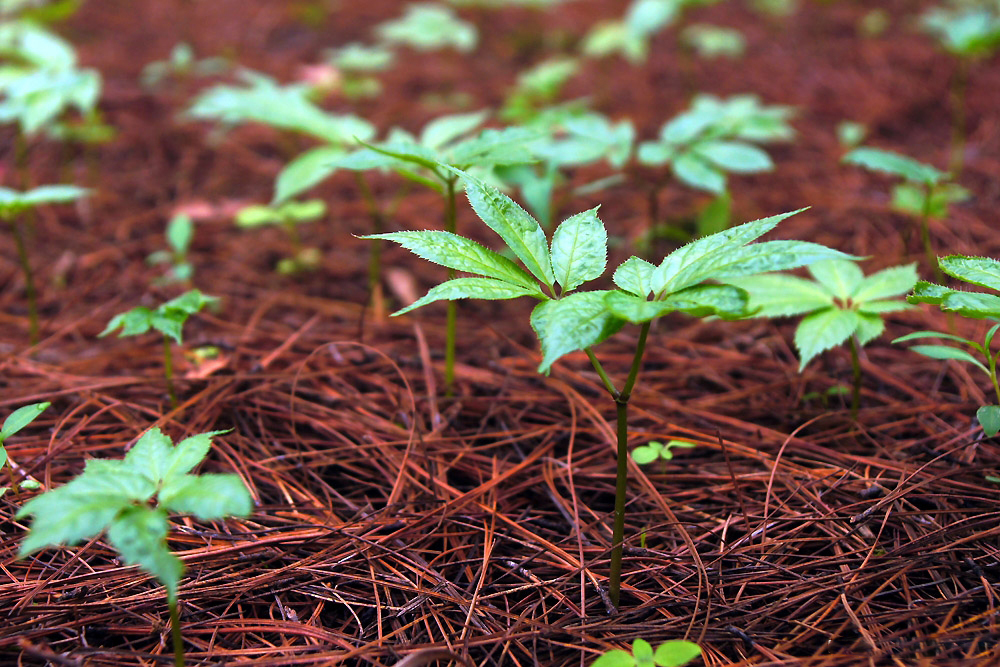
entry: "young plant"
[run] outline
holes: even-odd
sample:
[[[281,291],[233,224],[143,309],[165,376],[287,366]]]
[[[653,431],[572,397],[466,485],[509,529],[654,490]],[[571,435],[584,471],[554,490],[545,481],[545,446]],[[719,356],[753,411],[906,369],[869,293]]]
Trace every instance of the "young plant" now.
[[[843,162],[899,177],[905,181],[893,187],[891,205],[894,210],[915,217],[919,222],[921,239],[929,266],[936,266],[934,249],[930,238],[929,221],[945,216],[949,204],[967,199],[969,192],[954,182],[949,175],[931,166],[894,152],[861,146],[849,152],[842,158]],[[908,235],[903,235],[904,246]]]
[[[604,57],[616,53],[620,54],[633,64],[643,63],[648,56],[649,42],[652,36],[671,25],[679,18],[685,8],[712,4],[720,0],[634,0],[629,6],[623,19],[615,21],[608,21],[597,24],[585,37],[582,47],[583,54],[592,57]]]
[[[163,334],[164,375],[172,407],[176,409],[178,402],[173,383],[173,363],[170,342],[171,338],[178,344],[182,344],[182,333],[183,327],[190,315],[200,312],[206,305],[218,304],[219,298],[205,295],[195,288],[159,306],[155,310],[140,306],[114,316],[98,337],[103,337],[120,328],[119,337],[141,335],[153,329]]]
[[[252,497],[240,477],[234,474],[189,474],[209,453],[212,437],[227,431],[213,431],[186,438],[176,445],[156,427],[141,436],[123,459],[93,459],[88,461],[83,472],[67,484],[42,494],[28,501],[17,514],[17,519],[35,515],[29,533],[22,541],[19,552],[21,558],[48,547],[70,545],[94,538],[105,532],[108,541],[127,565],[135,565],[158,580],[166,590],[176,667],[184,667],[184,657],[178,605],[179,583],[186,567],[166,545],[170,513],[191,514],[202,521],[247,516],[253,509]]]
[[[288,275],[303,271],[313,270],[319,266],[320,254],[317,248],[308,248],[303,246],[297,228],[299,224],[317,220],[326,214],[326,205],[322,200],[315,199],[302,202],[290,201],[271,206],[259,205],[251,205],[241,210],[236,217],[236,224],[243,229],[252,229],[270,225],[279,225],[286,231],[292,243],[294,253],[292,257],[281,259],[276,268],[279,273]]]
[[[647,465],[656,462],[659,466],[660,473],[665,473],[665,463],[673,459],[673,454],[672,450],[675,448],[694,448],[697,444],[679,440],[670,440],[665,443],[657,441],[651,441],[644,445],[640,445],[632,450],[632,458],[638,465]]]
[[[168,223],[165,235],[169,250],[156,251],[148,256],[147,262],[151,264],[169,264],[166,275],[159,281],[163,284],[177,283],[190,284],[193,273],[193,266],[188,258],[188,253],[194,233],[194,224],[191,218],[184,214],[177,214]]]
[[[20,192],[12,189],[0,187],[0,219],[7,222],[13,236],[24,278],[29,314],[30,342],[33,346],[39,342],[39,327],[36,289],[31,265],[28,254],[24,231],[19,223],[19,217],[39,206],[72,202],[88,194],[87,190],[78,187],[65,185],[51,185],[38,187],[26,192]]]
[[[987,436],[993,436],[1000,432],[1000,385],[997,373],[997,362],[1000,352],[994,353],[991,348],[995,335],[1000,327],[999,323],[992,326],[986,333],[982,343],[951,334],[929,331],[916,332],[894,339],[894,343],[927,338],[937,338],[968,346],[975,355],[960,347],[937,344],[912,346],[913,351],[935,359],[949,359],[970,363],[981,370],[989,377],[997,397],[998,405],[985,405],[978,408],[977,418]],[[955,313],[969,318],[1000,322],[1000,296],[987,292],[957,290],[920,280],[907,300],[911,303],[926,303],[938,306],[944,312]],[[947,275],[975,286],[1000,291],[1000,261],[989,258],[952,255],[938,259],[940,270]]]
[[[853,389],[851,407],[852,418],[856,418],[860,404],[861,372],[858,349],[882,334],[885,328],[883,318],[885,314],[912,308],[906,302],[893,299],[910,291],[918,279],[914,264],[889,268],[865,277],[861,269],[852,261],[838,259],[814,263],[807,267],[814,280],[789,275],[767,274],[742,278],[738,285],[750,294],[750,307],[756,317],[782,317],[805,315],[795,331],[794,342],[800,356],[800,371],[820,353],[847,342],[851,353],[853,376]]]
[[[553,103],[559,95],[565,85],[579,70],[579,61],[574,58],[559,57],[543,61],[519,74],[514,88],[508,93],[499,115],[504,120],[511,123],[527,123],[536,119],[543,109]]]
[[[391,66],[395,56],[391,50],[378,46],[368,46],[355,42],[328,52],[327,60],[331,66],[335,67],[339,75],[339,91],[349,99],[376,97],[380,94],[382,87],[378,79],[372,75],[385,70]]]
[[[0,466],[4,466],[7,470],[10,482],[10,487],[4,486],[0,487],[0,496],[4,495],[12,487],[18,494],[20,488],[31,488],[31,484],[24,482],[18,484],[15,480],[15,473],[13,465],[4,446],[5,441],[10,437],[23,429],[36,419],[39,415],[51,405],[48,401],[21,407],[8,416],[0,429]]]
[[[475,26],[458,18],[450,8],[432,3],[415,3],[407,6],[404,17],[380,23],[375,30],[380,40],[390,44],[405,45],[420,51],[429,51],[451,47],[463,53],[471,52],[476,46],[478,41],[478,33]]]
[[[140,81],[143,87],[149,89],[156,89],[164,81],[171,77],[185,78],[213,76],[221,74],[227,71],[231,65],[228,59],[220,57],[211,57],[196,59],[193,48],[187,42],[178,42],[172,49],[168,59],[150,62],[143,69],[140,76]]]
[[[738,59],[744,55],[746,44],[743,35],[738,30],[700,23],[687,26],[681,33],[681,39],[685,46],[692,50],[701,58],[708,59],[722,57],[733,59]]]
[[[607,260],[607,232],[594,209],[577,214],[560,223],[549,243],[539,223],[507,196],[464,172],[452,170],[465,181],[467,195],[474,211],[504,242],[525,268],[467,238],[443,231],[396,232],[363,237],[397,242],[426,260],[475,276],[454,278],[431,289],[425,296],[394,314],[399,315],[435,301],[473,298],[497,300],[529,296],[539,301],[529,320],[541,344],[540,372],[547,373],[558,358],[578,350],[584,350],[617,408],[617,472],[610,588],[611,601],[617,606],[619,600],[627,484],[629,399],[637,381],[650,323],[666,313],[679,312],[698,317],[712,315],[733,319],[747,316],[747,292],[735,286],[705,282],[721,282],[756,273],[798,267],[815,261],[847,256],[820,245],[797,241],[772,241],[748,245],[794,213],[786,213],[739,226],[681,247],[656,266],[634,256],[618,267],[612,278],[618,289],[574,292],[580,285],[603,275]],[[630,323],[641,325],[632,364],[623,387],[617,389],[591,349]]]
[[[697,644],[683,640],[674,640],[663,643],[654,651],[649,643],[639,637],[633,641],[631,652],[620,649],[613,649],[605,653],[592,663],[589,667],[682,667],[701,655],[701,649]]]

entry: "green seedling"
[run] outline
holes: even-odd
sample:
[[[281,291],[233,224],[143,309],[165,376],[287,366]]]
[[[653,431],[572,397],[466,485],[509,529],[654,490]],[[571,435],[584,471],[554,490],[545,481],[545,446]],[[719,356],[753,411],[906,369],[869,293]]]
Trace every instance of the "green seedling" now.
[[[737,30],[701,23],[688,26],[681,32],[681,40],[683,44],[695,52],[699,57],[707,59],[723,57],[731,59],[737,59],[743,56],[745,52],[746,44],[742,34]]]
[[[957,176],[963,169],[966,138],[966,92],[968,87],[970,71],[975,62],[989,58],[1000,46],[1000,6],[991,9],[984,6],[980,7],[957,8],[952,10],[940,8],[928,10],[922,17],[922,23],[925,29],[936,37],[944,50],[957,59],[957,68],[951,82],[952,111],[952,154],[950,169]]]
[[[799,369],[800,373],[810,361],[823,352],[846,342],[851,352],[853,383],[851,410],[852,418],[856,418],[859,408],[862,376],[858,349],[883,334],[885,327],[883,315],[912,308],[908,303],[894,299],[910,291],[918,280],[915,264],[888,268],[866,277],[854,262],[845,260],[830,260],[811,264],[808,268],[813,280],[788,275],[770,274],[747,277],[739,281],[739,286],[749,292],[751,309],[756,317],[773,317],[804,316],[795,333],[794,342],[801,359]]]
[[[381,23],[375,28],[378,38],[386,43],[407,46],[420,51],[428,51],[452,47],[462,53],[470,52],[476,47],[478,40],[478,33],[475,26],[461,19],[448,7],[430,3],[418,3],[408,5],[403,17]]]
[[[759,13],[775,17],[786,17],[792,15],[798,8],[798,0],[753,0],[750,4],[753,10]]]
[[[551,105],[558,97],[565,85],[579,70],[579,61],[574,58],[558,57],[543,61],[519,74],[515,86],[508,94],[499,115],[504,121],[512,123],[529,123],[537,118],[543,109]]]
[[[590,667],[682,667],[701,655],[701,649],[697,644],[683,640],[674,640],[663,643],[654,651],[647,641],[640,638],[633,641],[631,652],[620,649],[613,649],[605,653],[592,663]]]
[[[39,24],[46,24],[64,21],[73,16],[82,4],[83,0],[56,0],[52,1],[40,0],[1,0],[0,5],[0,19],[6,20],[8,16],[16,14],[19,18],[26,19]]]
[[[163,334],[164,377],[172,406],[176,409],[178,403],[173,383],[173,363],[170,345],[171,338],[178,344],[182,344],[182,333],[184,324],[191,315],[200,312],[206,305],[213,306],[220,301],[217,297],[207,296],[195,288],[153,309],[140,306],[114,316],[98,337],[103,337],[120,328],[119,337],[142,335],[153,329]]]
[[[34,515],[30,531],[20,544],[19,557],[23,558],[41,549],[74,544],[94,538],[104,532],[108,541],[127,565],[135,565],[158,580],[166,590],[169,610],[176,667],[184,667],[184,656],[178,605],[178,589],[186,567],[167,547],[166,538],[170,528],[169,514],[191,514],[203,521],[248,516],[253,511],[253,499],[240,477],[234,474],[189,474],[209,453],[212,437],[227,431],[213,431],[186,438],[176,445],[156,427],[141,436],[123,459],[93,459],[88,461],[83,472],[68,483],[31,499],[17,513],[17,519]]]
[[[670,440],[665,443],[657,441],[651,441],[644,445],[640,445],[632,450],[632,458],[638,465],[648,465],[656,462],[662,475],[665,471],[665,463],[673,459],[673,448],[692,448],[697,447],[695,443],[678,440]],[[645,540],[645,533],[643,533],[642,538],[643,544]]]
[[[20,407],[8,416],[0,429],[0,466],[4,466],[7,470],[11,486],[0,487],[0,496],[4,495],[12,487],[18,494],[20,488],[30,488],[29,480],[18,484],[15,480],[15,473],[13,464],[4,446],[6,440],[23,429],[36,419],[39,415],[52,404],[47,402]]]
[[[277,266],[278,273],[288,275],[305,270],[313,270],[319,266],[320,256],[318,249],[303,247],[297,225],[317,220],[326,214],[326,205],[322,200],[314,199],[301,202],[289,201],[273,206],[253,205],[243,209],[236,215],[236,224],[243,229],[251,229],[269,225],[279,225],[286,231],[292,243],[294,252],[293,257],[280,260]]]
[[[838,123],[836,130],[836,134],[838,142],[842,148],[850,150],[858,147],[864,140],[868,133],[868,129],[864,124],[853,121],[846,120]]]
[[[574,292],[577,287],[604,274],[607,261],[607,232],[594,209],[571,216],[559,225],[549,242],[538,222],[506,195],[470,175],[454,170],[465,182],[467,195],[474,211],[503,241],[525,268],[467,238],[443,231],[414,231],[389,233],[364,237],[396,242],[427,260],[474,276],[454,278],[431,289],[425,296],[394,314],[399,315],[435,301],[471,298],[496,300],[529,296],[539,301],[529,320],[541,344],[542,359],[538,371],[548,373],[557,358],[583,349],[617,407],[617,472],[611,574],[609,582],[611,602],[619,602],[627,484],[629,399],[637,380],[651,321],[674,311],[698,317],[714,315],[733,320],[748,315],[746,291],[732,285],[707,283],[728,281],[746,275],[798,267],[816,261],[846,256],[842,253],[816,244],[797,241],[772,241],[747,245],[794,213],[783,214],[741,225],[682,247],[655,265],[633,256],[616,269],[612,278],[618,289]],[[621,390],[616,387],[591,349],[632,322],[641,326],[629,374]]]
[[[165,236],[169,249],[154,252],[148,256],[147,262],[151,264],[165,264],[169,265],[166,275],[159,282],[163,284],[177,283],[190,284],[193,273],[193,266],[189,260],[188,253],[194,233],[194,223],[189,216],[182,214],[177,214],[168,223]]]
[[[391,50],[378,46],[369,46],[355,42],[327,52],[327,61],[339,72],[339,91],[349,99],[376,97],[381,93],[381,83],[372,74],[388,69],[393,63],[395,56]]]
[[[217,76],[226,72],[232,66],[228,59],[220,57],[210,57],[197,59],[191,45],[185,42],[179,42],[172,49],[167,59],[159,61],[154,61],[146,65],[141,72],[140,79],[142,86],[148,89],[154,89],[158,87],[166,80],[171,77],[183,79],[197,77]]]
[[[24,231],[18,221],[21,216],[39,206],[72,202],[88,194],[87,190],[78,187],[65,185],[50,185],[35,188],[26,192],[21,192],[7,188],[0,187],[0,218],[7,222],[13,235],[24,278],[29,312],[30,341],[33,346],[39,341],[39,327],[36,291],[32,269],[28,254]]]
[[[915,345],[911,349],[926,356],[936,359],[960,361],[970,363],[981,370],[989,377],[997,397],[998,405],[984,405],[977,409],[977,418],[987,436],[993,436],[1000,432],[1000,385],[997,374],[997,359],[1000,353],[994,353],[991,348],[996,333],[1000,327],[999,323],[992,326],[986,333],[981,343],[952,334],[929,331],[916,332],[894,339],[894,343],[927,338],[937,338],[966,346],[973,351],[975,355],[960,347],[939,344]],[[938,306],[944,312],[957,314],[974,319],[1000,322],[1000,296],[987,292],[957,290],[920,280],[907,300],[911,303],[926,303]],[[1000,291],[1000,261],[989,258],[952,255],[939,258],[939,268],[944,274],[979,287]],[[976,355],[986,361],[985,365]]]
[[[894,210],[915,217],[919,222],[921,239],[929,266],[936,267],[935,254],[930,236],[929,220],[945,217],[949,204],[967,199],[969,195],[967,190],[954,182],[949,175],[931,166],[894,152],[862,146],[851,151],[842,158],[843,162],[899,177],[905,181],[893,187],[891,205]],[[908,235],[904,234],[903,241],[905,246]]]
[[[644,62],[648,56],[650,39],[657,33],[675,23],[685,8],[713,4],[720,0],[634,0],[629,6],[623,19],[598,23],[586,36],[582,45],[582,52],[587,56],[600,58],[615,54],[619,54],[635,65]]]

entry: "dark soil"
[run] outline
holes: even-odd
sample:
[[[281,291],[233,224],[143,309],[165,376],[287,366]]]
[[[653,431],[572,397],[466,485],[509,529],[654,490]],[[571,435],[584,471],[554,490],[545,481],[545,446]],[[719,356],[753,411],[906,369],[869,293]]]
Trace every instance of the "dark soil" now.
[[[178,116],[209,79],[172,79],[153,93],[137,83],[142,67],[186,39],[199,55],[223,55],[288,82],[329,47],[371,38],[372,25],[401,14],[402,2],[93,0],[59,30],[106,80],[100,109],[119,134],[109,145],[81,148],[34,140],[28,156],[30,185],[66,180],[95,189],[82,205],[42,209],[34,220],[30,251],[40,289],[42,341],[31,347],[24,286],[11,234],[0,235],[0,416],[30,402],[52,401],[40,420],[7,443],[18,469],[50,488],[66,482],[92,457],[121,457],[138,435],[157,424],[174,437],[223,428],[205,470],[239,472],[258,506],[250,519],[206,524],[178,518],[170,543],[189,567],[179,596],[190,665],[587,665],[601,652],[633,641],[687,638],[703,646],[705,665],[1000,665],[1000,489],[985,478],[1000,470],[1000,448],[974,422],[975,407],[990,402],[990,385],[969,366],[931,361],[888,341],[920,328],[981,335],[981,324],[921,309],[889,317],[887,334],[863,349],[864,388],[857,421],[840,395],[816,398],[851,381],[849,352],[836,348],[798,373],[790,322],[705,322],[666,317],[652,331],[633,407],[632,442],[681,437],[699,443],[660,468],[632,466],[622,607],[614,614],[606,598],[614,482],[614,406],[582,353],[566,356],[543,378],[526,300],[459,304],[458,386],[450,399],[442,389],[444,306],[434,305],[405,318],[379,319],[365,304],[368,218],[352,175],[337,175],[315,190],[330,206],[324,221],[302,227],[304,242],[323,251],[319,270],[290,277],[272,271],[291,246],[278,228],[246,233],[231,224],[234,209],[270,200],[275,174],[310,142],[253,124],[225,133]],[[597,110],[633,121],[642,140],[687,106],[692,92],[757,93],[766,103],[796,106],[796,141],[771,148],[775,172],[731,179],[737,221],[811,205],[777,232],[870,257],[866,272],[913,260],[930,279],[916,232],[904,247],[900,232],[914,222],[887,209],[891,180],[842,164],[834,127],[844,119],[866,124],[873,144],[944,168],[949,155],[953,61],[913,27],[924,2],[885,0],[890,25],[880,36],[862,37],[857,26],[873,3],[803,1],[791,17],[766,17],[735,0],[691,12],[687,19],[740,28],[749,43],[744,59],[704,61],[680,54],[676,27],[655,37],[649,62],[637,67],[617,58],[592,62],[568,85],[564,98],[588,96]],[[119,563],[103,540],[15,559],[26,524],[13,518],[25,495],[0,498],[0,663],[14,665],[154,665],[172,661],[165,595],[149,576]],[[323,105],[413,130],[440,113],[499,106],[520,69],[573,46],[595,21],[621,16],[623,1],[579,0],[548,11],[462,9],[481,30],[481,44],[473,54],[403,52],[377,100],[355,104],[332,94]],[[1000,256],[1000,60],[974,65],[968,99],[969,142],[960,182],[974,194],[930,229],[938,252]],[[144,259],[164,246],[164,223],[178,210],[197,213],[194,284],[223,300],[220,310],[193,317],[175,354],[182,405],[171,410],[162,376],[162,349],[156,336],[96,338],[115,313],[175,296],[181,288],[152,286],[162,272]],[[612,235],[635,241],[649,231],[647,185],[640,174],[609,191],[565,202],[561,216],[597,205]],[[445,273],[393,248],[387,294],[394,308],[408,284],[422,292]],[[436,196],[412,189],[389,224],[398,229],[441,227],[443,209]],[[622,381],[637,331],[628,328],[597,349],[606,369]],[[673,184],[661,193],[658,210],[679,221],[695,212],[708,198]],[[4,126],[0,183],[19,188],[12,126]],[[496,247],[463,201],[459,229]],[[211,343],[223,351],[215,365],[197,364],[189,353]],[[376,196],[388,201],[401,182],[388,176],[376,182]],[[612,265],[632,251],[617,247]]]

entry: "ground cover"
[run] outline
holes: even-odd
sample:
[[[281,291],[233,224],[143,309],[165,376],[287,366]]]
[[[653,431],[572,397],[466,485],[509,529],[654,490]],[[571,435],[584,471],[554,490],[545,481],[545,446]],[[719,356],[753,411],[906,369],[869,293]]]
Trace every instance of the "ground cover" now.
[[[39,323],[36,344],[17,238],[0,231],[0,422],[22,405],[50,404],[2,442],[8,457],[0,500],[0,664],[149,665],[173,662],[170,613],[157,579],[126,563],[105,536],[17,558],[31,521],[17,513],[33,496],[68,483],[93,459],[119,459],[154,426],[174,442],[212,431],[212,447],[198,473],[237,473],[255,501],[249,517],[215,521],[173,516],[166,543],[186,568],[175,592],[188,665],[588,665],[606,651],[682,639],[699,643],[705,665],[991,665],[1000,658],[996,589],[1000,576],[1000,449],[975,418],[995,393],[989,376],[963,361],[930,359],[891,341],[917,331],[938,331],[981,342],[992,325],[923,305],[880,312],[886,331],[862,345],[813,346],[800,372],[799,318],[718,321],[667,314],[649,326],[639,380],[629,398],[628,447],[683,441],[646,466],[629,459],[619,608],[608,595],[616,473],[615,405],[584,350],[569,351],[540,376],[541,350],[529,326],[532,300],[458,301],[454,380],[446,387],[447,305],[436,303],[395,318],[385,316],[448,279],[448,272],[389,244],[381,250],[381,296],[372,301],[369,233],[445,228],[448,198],[391,170],[333,171],[309,184],[300,201],[320,199],[326,212],[301,224],[239,227],[239,211],[272,203],[276,178],[306,151],[353,151],[352,141],[300,109],[282,121],[225,123],[183,113],[212,85],[243,86],[236,65],[262,72],[290,95],[307,80],[334,84],[315,99],[324,111],[361,117],[375,130],[365,141],[384,148],[394,126],[414,136],[443,116],[493,110],[484,126],[498,128],[515,89],[517,118],[527,126],[537,110],[586,97],[595,116],[573,126],[533,169],[552,189],[532,192],[520,179],[508,192],[532,211],[550,206],[553,222],[600,205],[612,270],[633,254],[657,262],[699,231],[766,217],[808,206],[765,238],[809,240],[861,258],[864,276],[915,262],[920,279],[962,290],[970,286],[929,266],[922,229],[937,254],[1000,257],[1000,60],[989,54],[957,59],[920,28],[920,15],[938,2],[800,0],[788,14],[768,13],[756,2],[691,3],[669,25],[637,36],[619,53],[582,58],[629,36],[619,24],[631,2],[572,0],[546,7],[453,3],[453,15],[476,30],[449,28],[434,49],[406,39],[402,2],[91,0],[51,28],[76,48],[80,72],[100,72],[99,120],[74,107],[65,117],[114,128],[92,143],[11,123],[0,126],[0,184],[17,192],[60,183],[89,189],[76,203],[41,206],[16,220],[31,264]],[[738,132],[712,135],[711,160],[642,162],[620,144],[657,141],[666,123],[689,112],[698,93],[724,101],[751,94],[765,107],[786,108],[794,136],[757,146]],[[858,145],[897,153],[952,175],[964,191],[922,218],[893,199],[900,178],[843,161]],[[140,306],[149,313],[192,288],[220,299],[183,322],[183,335],[100,336],[114,316]],[[682,35],[690,24],[739,30],[743,55],[701,58]],[[626,327],[600,344],[600,362],[614,386],[622,387],[632,365],[638,327]],[[453,223],[459,233],[497,251],[502,246],[459,193]],[[519,74],[545,61],[579,57],[565,81],[518,88]],[[356,59],[341,88],[323,66],[329,48]],[[371,46],[388,31],[392,56],[365,66],[358,43]],[[304,249],[319,251],[306,264],[274,269]],[[591,127],[616,128],[613,142],[588,139]],[[844,120],[864,127],[863,139],[838,130]],[[164,378],[164,354],[170,354],[174,404]],[[587,287],[613,289],[610,270]],[[852,416],[853,381],[861,382],[856,417]],[[448,23],[447,14],[423,14],[423,21]]]

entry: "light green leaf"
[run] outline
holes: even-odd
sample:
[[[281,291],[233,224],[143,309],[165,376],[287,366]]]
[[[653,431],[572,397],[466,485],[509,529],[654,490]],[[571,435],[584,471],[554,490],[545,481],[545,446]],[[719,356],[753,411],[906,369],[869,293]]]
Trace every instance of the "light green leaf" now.
[[[794,276],[781,274],[763,274],[743,277],[737,283],[749,293],[748,309],[753,313],[752,317],[782,317],[803,314],[831,306],[833,302],[830,294],[815,282]]]
[[[289,201],[284,203],[279,206],[278,210],[283,220],[297,223],[316,219],[322,217],[326,212],[326,203],[318,198],[304,201]]]
[[[652,276],[656,266],[637,257],[633,256],[621,264],[615,271],[613,275],[613,282],[621,289],[643,298],[648,297],[652,292]]]
[[[858,304],[856,310],[860,313],[865,313],[874,315],[911,310],[915,307],[905,301],[895,300],[887,300],[885,301],[869,301]]]
[[[174,447],[170,438],[164,434],[157,426],[149,430],[140,437],[124,458],[124,465],[134,471],[147,475],[154,484],[158,484],[163,479],[173,457]]]
[[[45,410],[52,404],[49,402],[43,402],[24,406],[15,410],[6,418],[0,431],[0,443],[2,443],[11,436],[20,431],[36,419]]]
[[[499,129],[485,129],[479,135],[456,144],[450,150],[450,155],[445,162],[451,166],[466,169],[473,167],[489,167],[532,163],[539,161],[532,150],[532,144],[542,136],[537,130],[523,127],[510,127]]]
[[[654,663],[659,667],[681,667],[701,655],[701,648],[696,644],[692,642],[683,640],[672,640],[663,643],[657,649],[654,655]]]
[[[267,225],[280,223],[280,217],[276,210],[268,206],[262,205],[250,205],[240,210],[235,217],[236,225],[242,228],[255,228]]]
[[[646,465],[659,459],[663,451],[663,445],[658,442],[651,442],[646,445],[636,447],[631,454],[634,461],[641,465]]]
[[[755,146],[741,142],[733,141],[705,141],[694,146],[693,151],[716,167],[728,171],[739,173],[753,173],[772,170],[774,166],[773,162],[766,152]]]
[[[938,263],[942,271],[951,276],[978,286],[1000,291],[1000,260],[984,257],[968,257],[960,255],[952,255],[939,258]]]
[[[894,339],[892,343],[897,343],[904,342],[916,339],[931,338],[940,338],[946,340],[950,340],[964,344],[974,345],[974,342],[956,335],[932,331],[917,331]]]
[[[940,305],[943,299],[948,295],[955,291],[946,287],[925,281],[918,281],[913,288],[913,293],[907,297],[907,301],[912,304],[923,303],[928,303],[934,305]]]
[[[888,268],[866,277],[850,296],[853,302],[857,304],[866,304],[870,302],[904,294],[913,288],[917,281],[916,262],[907,265]]]
[[[823,352],[845,342],[857,329],[859,322],[859,316],[854,311],[831,308],[806,316],[796,329],[794,340],[795,345],[800,354],[800,373],[814,357]]]
[[[584,282],[598,278],[604,272],[607,262],[607,232],[602,222],[597,216],[597,207],[570,217],[561,223],[554,233],[551,244],[551,260],[556,282],[561,286],[564,294],[574,289]]]
[[[842,162],[855,165],[901,177],[909,181],[932,185],[943,179],[946,174],[930,166],[903,155],[889,151],[866,147],[853,149],[843,157]]]
[[[552,288],[555,278],[551,264],[548,246],[545,235],[538,222],[507,196],[476,178],[456,170],[464,180],[469,201],[478,216],[503,239],[506,244],[536,278],[548,287]]]
[[[178,214],[170,219],[168,223],[165,236],[170,247],[174,252],[182,256],[186,254],[189,248],[194,232],[194,224],[192,220],[188,215],[182,214]]]
[[[726,187],[726,178],[723,172],[693,152],[683,154],[672,162],[672,169],[675,176],[682,182],[696,188],[718,194],[722,194]]]
[[[607,308],[614,316],[633,323],[642,323],[676,310],[676,306],[666,301],[649,301],[629,293],[614,291],[610,291],[605,298],[605,304]]]
[[[741,288],[731,285],[708,285],[696,285],[668,295],[664,302],[670,305],[676,310],[695,317],[715,315],[725,319],[739,319],[749,315],[748,306],[748,293]]]
[[[988,375],[991,374],[986,366],[967,351],[957,348],[941,345],[915,345],[909,349],[928,357],[941,360],[956,360],[971,363]]]
[[[976,416],[986,435],[993,438],[1000,430],[1000,406],[994,405],[986,405],[977,409]]]
[[[892,188],[890,206],[892,210],[916,217],[922,217],[926,211],[927,215],[932,218],[938,217],[943,214],[943,207],[935,205],[934,199],[928,190],[930,186],[923,184],[917,184],[905,182],[896,185]]]
[[[49,185],[37,187],[28,191],[23,194],[22,201],[30,206],[35,206],[47,204],[66,203],[74,201],[85,196],[89,195],[90,191],[86,189],[70,185]]]
[[[645,639],[638,638],[633,640],[632,651],[637,664],[642,667],[646,667],[647,663],[652,663],[653,657],[653,650],[651,646]]]
[[[146,333],[151,328],[152,324],[153,311],[144,307],[137,307],[129,311],[116,315],[111,319],[106,327],[98,336],[102,338],[118,328],[122,329],[118,337],[124,337]]]
[[[150,319],[150,326],[181,345],[182,342],[182,331],[184,322],[186,315],[177,311],[169,311],[161,315],[159,312],[153,314]]]
[[[420,144],[436,151],[455,140],[467,134],[486,121],[489,115],[489,110],[482,110],[476,112],[448,115],[434,119],[424,126],[419,139]]]
[[[966,317],[970,317],[979,319],[1000,317],[1000,296],[976,292],[953,291],[944,298],[940,305],[941,310],[948,312],[955,312]]]
[[[187,475],[176,477],[164,486],[158,497],[160,507],[175,512],[192,514],[202,520],[217,519],[229,516],[247,516],[253,511],[253,499],[239,476],[232,474],[204,474],[199,476]]]
[[[333,146],[321,146],[308,151],[298,156],[286,165],[279,174],[275,183],[275,192],[272,204],[276,205],[287,201],[318,184],[337,170],[336,162],[347,154],[344,148]]]
[[[8,458],[8,454],[2,444],[0,444],[0,467],[6,464]],[[5,492],[9,487],[2,487]],[[0,496],[2,496],[2,492],[0,492]]]
[[[758,243],[733,249],[729,252],[718,252],[690,268],[676,279],[681,283],[696,283],[709,279],[731,283],[734,279],[759,273],[780,271],[801,267],[820,260],[851,257],[841,252],[816,243],[791,240],[779,240]]]
[[[166,588],[170,599],[175,599],[180,579],[184,571],[184,564],[167,549],[166,538],[170,525],[164,511],[143,506],[128,507],[118,515],[109,527],[107,533],[108,540],[119,553],[126,564],[137,565],[144,571],[152,575]]]
[[[816,262],[808,266],[809,273],[822,285],[828,290],[830,294],[843,302],[849,299],[864,279],[864,274],[854,261],[837,259]]]
[[[613,649],[598,657],[589,667],[635,667],[636,663],[634,658],[631,653],[620,649]]]
[[[859,346],[863,346],[870,342],[882,334],[885,329],[885,323],[879,315],[858,312],[858,324],[855,332]]]
[[[362,236],[363,239],[381,239],[395,242],[422,258],[451,269],[485,276],[537,291],[537,283],[532,276],[505,257],[469,239],[449,232],[439,231],[408,231]]]
[[[162,478],[166,483],[175,478],[188,473],[204,460],[210,450],[212,437],[229,432],[228,430],[218,430],[197,434],[184,439],[173,448],[168,462],[162,474]]]
[[[392,316],[397,316],[436,301],[443,300],[453,300],[471,298],[489,300],[502,300],[528,296],[544,298],[537,286],[527,287],[489,278],[465,277],[449,280],[434,287],[424,296],[408,306],[395,312]]]
[[[543,358],[538,371],[547,373],[553,362],[565,354],[598,344],[621,329],[625,321],[613,315],[605,305],[605,297],[610,292],[597,290],[572,294],[562,299],[545,301],[534,308],[531,317],[531,324],[540,340]]]

